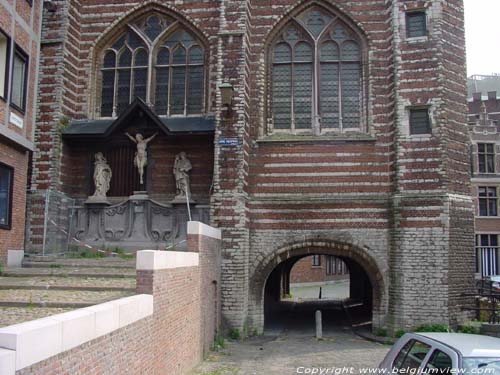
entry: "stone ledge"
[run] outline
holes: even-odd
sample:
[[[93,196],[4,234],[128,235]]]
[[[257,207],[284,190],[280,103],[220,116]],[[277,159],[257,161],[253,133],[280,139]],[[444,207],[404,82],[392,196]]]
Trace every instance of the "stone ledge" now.
[[[187,267],[194,267],[199,265],[199,254],[190,252],[161,251],[151,250],[143,250],[137,252],[137,270],[147,271],[151,271]]]
[[[12,351],[15,359],[15,371],[19,370],[71,349],[152,315],[153,311],[153,296],[144,294],[124,298],[102,304],[20,324],[10,326],[0,329],[0,370],[11,367],[12,355],[7,351]],[[8,372],[0,371],[2,375],[12,375],[16,372]]]
[[[0,347],[0,374],[7,375],[14,375],[16,370],[15,363],[16,365],[16,352],[12,350],[2,349]]]
[[[8,250],[7,266],[17,268],[22,266],[22,264],[24,257],[24,250]]]
[[[189,221],[188,224],[187,234],[190,235],[199,235],[217,239],[219,240],[222,239],[222,235],[220,230],[216,228],[207,225],[203,223],[194,221]]]

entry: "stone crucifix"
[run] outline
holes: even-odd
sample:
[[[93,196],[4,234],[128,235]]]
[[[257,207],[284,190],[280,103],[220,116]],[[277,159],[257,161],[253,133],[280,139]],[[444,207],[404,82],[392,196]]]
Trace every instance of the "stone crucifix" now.
[[[143,185],[144,183],[143,179],[144,173],[144,169],[147,164],[147,147],[148,143],[152,141],[156,137],[157,133],[146,139],[145,140],[141,133],[137,133],[134,138],[127,132],[124,134],[133,142],[137,145],[137,150],[135,154],[134,160],[134,164],[138,169],[139,174],[140,178],[140,184]]]

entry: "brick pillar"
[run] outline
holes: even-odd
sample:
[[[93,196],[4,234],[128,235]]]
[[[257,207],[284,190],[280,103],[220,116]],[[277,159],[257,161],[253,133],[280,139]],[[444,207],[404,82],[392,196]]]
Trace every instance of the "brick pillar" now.
[[[201,313],[203,336],[202,346],[204,355],[208,353],[213,344],[215,338],[215,334],[220,331],[221,319],[220,320],[221,303],[221,231],[200,222],[188,222],[187,235],[187,250],[190,252],[199,253],[200,259],[199,265],[200,269],[200,295],[203,302],[200,304],[201,308]]]
[[[248,163],[248,141],[247,137],[248,131],[246,99],[247,95],[246,75],[241,79],[245,71],[247,47],[246,23],[247,5],[245,0],[223,0],[220,6],[220,21],[217,87],[224,83],[230,83],[234,89],[233,103],[229,108],[222,105],[220,92],[217,88],[217,121],[215,137],[215,157],[213,193],[211,200],[211,218],[213,225],[221,229],[223,250],[222,263],[222,307],[223,325],[228,328],[238,328],[244,333],[248,312],[249,236],[247,209],[248,194],[247,189]],[[239,144],[230,146],[222,146],[220,141],[228,138],[237,139]]]
[[[390,251],[389,327],[410,329],[424,323],[438,323],[454,325],[462,318],[460,304],[467,302],[460,298],[460,293],[465,292],[473,285],[473,215],[470,194],[469,147],[467,123],[464,28],[463,23],[463,1],[452,0],[445,3],[438,1],[428,2],[425,9],[428,22],[426,35],[417,43],[411,43],[405,31],[406,13],[413,10],[422,10],[420,2],[394,1],[393,6],[394,55],[395,67],[394,74],[396,110],[395,167],[396,174],[394,181],[392,245]],[[409,112],[412,108],[426,108],[429,114],[431,129],[427,134],[415,135],[410,131]],[[425,76],[415,72],[413,67],[421,63],[428,64]],[[436,63],[429,64],[427,52],[436,57]]]

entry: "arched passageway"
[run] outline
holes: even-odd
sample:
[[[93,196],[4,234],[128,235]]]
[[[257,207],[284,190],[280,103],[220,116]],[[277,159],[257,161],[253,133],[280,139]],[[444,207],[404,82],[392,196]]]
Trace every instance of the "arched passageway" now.
[[[267,260],[267,264],[261,263],[261,267],[257,267],[253,279],[255,290],[262,287],[262,295],[258,297],[256,303],[260,300],[262,312],[262,326],[269,333],[276,331],[289,330],[313,334],[315,325],[314,315],[316,310],[322,310],[324,330],[336,329],[340,326],[363,326],[367,329],[371,328],[374,315],[378,318],[384,308],[382,303],[384,292],[384,286],[383,277],[376,262],[370,255],[367,249],[362,249],[351,245],[332,242],[319,241],[301,246],[297,244],[277,252]],[[315,255],[327,259],[332,256],[342,261],[348,270],[345,288],[341,293],[314,297],[298,298],[291,295],[291,273],[295,265],[305,258]]]

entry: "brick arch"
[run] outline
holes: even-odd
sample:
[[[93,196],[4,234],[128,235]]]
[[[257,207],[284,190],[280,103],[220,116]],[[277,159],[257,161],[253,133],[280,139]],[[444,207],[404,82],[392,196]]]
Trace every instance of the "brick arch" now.
[[[160,14],[174,18],[179,21],[180,26],[184,26],[192,32],[199,40],[205,49],[207,55],[210,49],[209,36],[198,26],[197,22],[188,15],[182,14],[179,10],[172,6],[156,0],[148,0],[130,9],[112,23],[103,31],[89,51],[89,55],[91,60],[89,76],[90,78],[90,84],[87,91],[91,93],[96,93],[98,86],[97,80],[100,63],[101,52],[121,33],[125,30],[126,25],[150,13],[156,12]],[[89,118],[95,117],[97,95],[88,95]]]
[[[307,256],[316,254],[323,255],[331,255],[353,261],[359,265],[364,270],[370,281],[373,291],[373,312],[374,316],[380,317],[385,309],[385,300],[386,282],[380,266],[377,261],[370,253],[369,248],[340,241],[321,239],[315,239],[291,243],[284,246],[272,252],[259,261],[254,263],[252,272],[250,278],[250,298],[253,311],[251,320],[255,326],[263,329],[264,291],[267,281],[273,270],[280,264],[294,258],[299,259]],[[374,324],[379,324],[378,319],[374,319]]]

